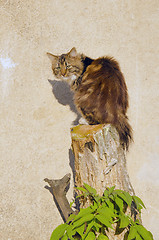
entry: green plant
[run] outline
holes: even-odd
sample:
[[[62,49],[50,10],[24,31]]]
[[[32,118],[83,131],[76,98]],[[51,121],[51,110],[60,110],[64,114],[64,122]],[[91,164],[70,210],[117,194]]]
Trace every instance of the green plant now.
[[[124,231],[125,232],[124,239],[131,240],[152,240],[153,238],[152,234],[137,220],[133,220],[129,213],[131,211],[125,211],[133,206],[131,205],[134,204],[139,214],[140,214],[143,207],[145,208],[144,204],[140,198],[136,196],[131,196],[128,192],[116,189],[115,191],[115,186],[108,188],[104,191],[103,196],[100,196],[97,194],[95,189],[86,184],[85,183],[83,189],[82,187],[76,188],[82,192],[82,194],[77,196],[86,200],[90,199],[90,203],[89,207],[81,209],[77,215],[73,214],[70,215],[66,223],[59,225],[53,232],[51,236],[50,240],[66,240],[70,239],[93,240],[108,240],[108,233],[111,228],[111,231],[117,232],[117,228],[119,230],[119,234]]]

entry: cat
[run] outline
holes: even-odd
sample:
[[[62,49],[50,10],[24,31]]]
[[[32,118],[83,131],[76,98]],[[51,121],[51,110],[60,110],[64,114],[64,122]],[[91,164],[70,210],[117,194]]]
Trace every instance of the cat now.
[[[52,63],[52,69],[55,76],[59,79],[68,83],[70,87],[74,92],[74,102],[77,108],[77,109],[90,125],[109,123],[115,126],[119,134],[121,144],[124,149],[128,150],[129,144],[132,139],[132,128],[128,122],[128,118],[126,114],[128,107],[128,98],[127,87],[125,82],[124,77],[121,71],[118,62],[114,58],[110,57],[103,57],[95,59],[90,58],[82,54],[77,53],[76,48],[72,48],[68,53],[57,56],[47,52],[47,54],[50,59]]]

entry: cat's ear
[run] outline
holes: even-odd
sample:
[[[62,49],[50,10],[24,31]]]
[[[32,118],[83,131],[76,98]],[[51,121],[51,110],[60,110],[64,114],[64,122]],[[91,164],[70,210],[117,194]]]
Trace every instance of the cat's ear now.
[[[57,61],[58,57],[58,56],[52,54],[47,52],[47,55],[53,64],[55,61]]]
[[[68,54],[69,54],[70,57],[76,57],[77,55],[77,51],[75,47],[73,47]]]

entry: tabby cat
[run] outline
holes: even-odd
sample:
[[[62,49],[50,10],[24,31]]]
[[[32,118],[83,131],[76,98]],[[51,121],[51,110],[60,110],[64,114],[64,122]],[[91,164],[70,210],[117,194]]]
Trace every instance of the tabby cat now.
[[[94,60],[82,54],[77,53],[76,49],[72,48],[70,52],[57,56],[47,52],[47,54],[51,60],[52,64],[52,69],[55,76],[59,79],[65,81],[69,84],[71,88],[74,92],[74,101],[77,108],[81,114],[86,120],[88,124],[93,125],[102,123],[109,123],[114,125],[119,133],[120,139],[121,144],[123,145],[124,149],[128,149],[130,142],[132,138],[132,131],[131,127],[128,122],[128,119],[126,114],[128,106],[128,96],[126,84],[122,73],[119,66],[118,62],[111,57],[102,57]]]

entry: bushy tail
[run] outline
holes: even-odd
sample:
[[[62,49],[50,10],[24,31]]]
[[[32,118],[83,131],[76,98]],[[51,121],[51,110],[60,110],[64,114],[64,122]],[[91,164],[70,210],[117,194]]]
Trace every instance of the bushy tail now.
[[[118,121],[116,125],[117,130],[119,134],[120,140],[121,143],[124,149],[128,150],[130,142],[133,141],[132,133],[132,129],[129,123],[128,124],[128,120],[127,116],[123,115],[120,115],[118,119]]]

